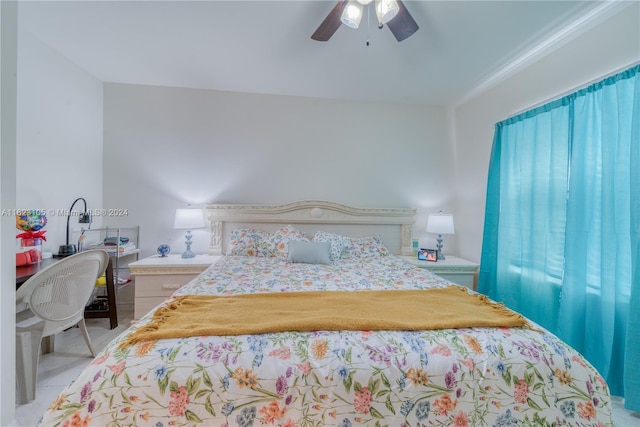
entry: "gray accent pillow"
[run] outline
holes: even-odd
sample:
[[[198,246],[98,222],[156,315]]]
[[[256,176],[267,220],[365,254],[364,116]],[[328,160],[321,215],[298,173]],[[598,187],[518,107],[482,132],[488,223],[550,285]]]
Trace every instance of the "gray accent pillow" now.
[[[329,242],[331,245],[330,257],[331,261],[335,262],[341,259],[343,252],[345,248],[351,246],[351,240],[349,237],[323,231],[317,231],[314,236],[312,240],[314,242]]]
[[[331,246],[329,242],[319,242],[297,241],[291,240],[288,244],[289,246],[287,262],[292,263],[324,264],[330,264],[330,254]]]

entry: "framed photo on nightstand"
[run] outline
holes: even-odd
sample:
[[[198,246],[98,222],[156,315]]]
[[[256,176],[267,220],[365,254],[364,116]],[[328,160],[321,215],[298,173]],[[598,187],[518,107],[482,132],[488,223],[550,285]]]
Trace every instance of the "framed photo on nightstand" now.
[[[437,251],[434,249],[427,249],[421,248],[418,252],[418,259],[421,260],[436,262],[437,260]]]

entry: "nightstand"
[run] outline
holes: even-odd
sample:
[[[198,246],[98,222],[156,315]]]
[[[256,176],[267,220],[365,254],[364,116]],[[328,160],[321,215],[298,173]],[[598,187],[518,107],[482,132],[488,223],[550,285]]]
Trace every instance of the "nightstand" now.
[[[222,256],[198,255],[194,258],[183,259],[180,254],[171,254],[165,257],[156,255],[133,262],[128,265],[131,273],[135,278],[134,321],[138,320],[145,314],[169,297],[179,288],[197,276],[221,258]]]
[[[465,286],[473,290],[476,290],[476,279],[479,265],[475,263],[450,255],[446,255],[446,259],[435,262],[420,260],[415,256],[403,256],[401,257],[412,264],[421,268],[425,268],[434,273],[454,283]]]

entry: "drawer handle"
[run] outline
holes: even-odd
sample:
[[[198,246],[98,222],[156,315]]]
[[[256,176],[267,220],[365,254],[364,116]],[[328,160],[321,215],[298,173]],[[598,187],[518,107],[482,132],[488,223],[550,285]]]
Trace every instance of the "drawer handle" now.
[[[163,289],[174,290],[179,288],[183,285],[175,284],[163,284],[162,287]]]

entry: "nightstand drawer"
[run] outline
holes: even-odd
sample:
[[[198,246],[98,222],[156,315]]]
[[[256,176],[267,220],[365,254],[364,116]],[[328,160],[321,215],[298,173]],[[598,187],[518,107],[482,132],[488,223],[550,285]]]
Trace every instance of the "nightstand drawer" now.
[[[197,276],[221,258],[220,256],[198,255],[193,258],[183,258],[179,255],[171,255],[164,257],[154,256],[148,257],[133,263],[129,264],[130,271],[135,277],[134,321],[139,319],[149,311],[165,300],[181,287]]]
[[[167,275],[162,275],[136,276],[135,289],[136,298],[143,297],[155,297],[160,296],[167,297],[171,295],[182,286],[197,276],[194,274],[169,274]]]
[[[419,260],[413,256],[403,256],[402,258],[415,266],[426,269],[439,276],[456,284],[468,287],[470,289],[475,290],[476,286],[476,279],[479,265],[475,263],[453,256],[447,255],[446,259],[434,262]]]
[[[437,275],[456,284],[467,287],[470,289],[474,289],[474,283],[475,275],[472,273],[445,273],[433,272]]]

